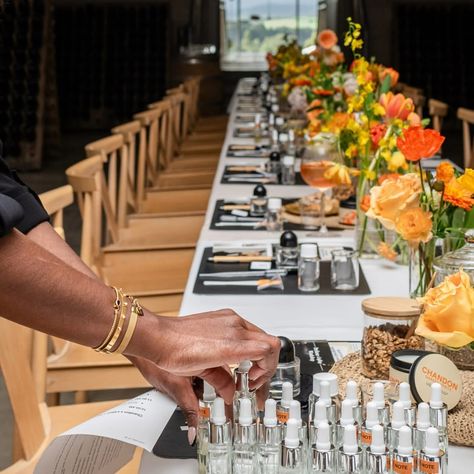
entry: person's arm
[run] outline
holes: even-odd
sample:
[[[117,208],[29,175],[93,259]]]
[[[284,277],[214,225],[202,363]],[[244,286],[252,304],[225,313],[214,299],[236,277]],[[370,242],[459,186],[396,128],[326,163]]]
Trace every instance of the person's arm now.
[[[95,278],[90,277],[71,267],[16,230],[9,235],[0,239],[0,304],[3,316],[16,322],[53,335],[92,347],[99,345],[110,329],[113,318],[112,306],[114,299],[114,291]],[[124,355],[147,359],[165,371],[184,376],[199,376],[218,388],[229,402],[234,388],[233,381],[226,368],[230,364],[235,364],[245,359],[252,359],[255,363],[250,375],[252,387],[258,387],[272,375],[276,366],[280,344],[278,339],[268,335],[238,316],[230,309],[181,318],[169,318],[157,316],[146,310],[144,316],[139,318],[136,330]]]

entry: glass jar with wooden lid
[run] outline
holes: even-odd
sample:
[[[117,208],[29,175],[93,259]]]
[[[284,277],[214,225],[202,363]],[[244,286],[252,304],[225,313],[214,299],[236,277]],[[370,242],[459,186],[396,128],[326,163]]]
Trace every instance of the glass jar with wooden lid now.
[[[391,354],[395,351],[405,349],[424,349],[424,339],[414,334],[416,323],[421,311],[420,305],[414,299],[399,297],[375,297],[362,300],[362,309],[364,313],[364,328],[361,353],[362,359],[362,374],[371,379],[388,379]]]

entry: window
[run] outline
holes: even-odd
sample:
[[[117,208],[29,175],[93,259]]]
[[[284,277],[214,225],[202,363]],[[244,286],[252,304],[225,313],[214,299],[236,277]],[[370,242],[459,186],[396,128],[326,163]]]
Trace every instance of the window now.
[[[282,42],[285,35],[295,38],[304,46],[308,46],[314,43],[317,25],[318,0],[224,0],[225,30],[223,50],[224,54],[245,53],[264,53],[275,50]]]

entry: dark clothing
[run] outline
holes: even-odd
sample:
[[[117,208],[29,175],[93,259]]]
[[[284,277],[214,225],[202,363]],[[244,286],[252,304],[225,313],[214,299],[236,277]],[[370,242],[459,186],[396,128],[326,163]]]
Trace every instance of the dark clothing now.
[[[42,222],[47,221],[49,218],[38,197],[30,188],[23,183],[14,171],[10,170],[5,162],[0,155],[0,237],[9,233],[14,227],[24,233],[28,232],[33,228]]]

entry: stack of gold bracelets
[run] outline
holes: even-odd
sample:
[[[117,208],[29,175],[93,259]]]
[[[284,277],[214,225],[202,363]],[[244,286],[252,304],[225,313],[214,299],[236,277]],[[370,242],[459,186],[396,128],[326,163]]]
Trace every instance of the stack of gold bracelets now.
[[[143,316],[143,310],[136,299],[125,294],[119,289],[113,287],[115,292],[114,311],[114,320],[110,332],[101,344],[94,348],[96,351],[110,354],[113,353],[123,353],[129,344],[135,330],[139,316]],[[128,315],[128,324],[121,340],[120,340],[127,318],[127,310],[130,305],[131,309]]]

